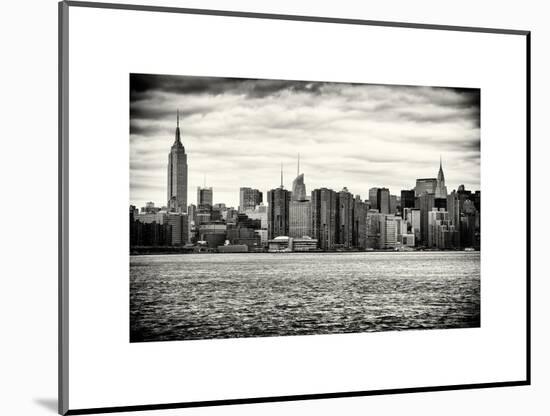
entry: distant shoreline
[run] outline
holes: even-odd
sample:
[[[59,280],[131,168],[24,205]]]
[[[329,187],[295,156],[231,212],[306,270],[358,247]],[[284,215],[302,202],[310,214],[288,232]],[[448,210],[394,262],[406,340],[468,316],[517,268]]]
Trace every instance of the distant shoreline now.
[[[459,253],[478,253],[482,250],[469,250],[459,249],[453,250],[431,249],[400,250],[386,249],[360,250],[327,250],[305,251],[279,252],[259,251],[237,252],[228,252],[206,251],[198,252],[180,247],[174,247],[173,249],[166,247],[142,247],[138,248],[131,248],[129,255],[131,256],[146,255],[182,255],[191,254],[210,255],[229,254],[233,255],[252,254],[277,254],[281,255],[298,254],[337,254],[362,253],[366,254],[373,253],[419,253],[442,252],[450,253],[454,252]]]

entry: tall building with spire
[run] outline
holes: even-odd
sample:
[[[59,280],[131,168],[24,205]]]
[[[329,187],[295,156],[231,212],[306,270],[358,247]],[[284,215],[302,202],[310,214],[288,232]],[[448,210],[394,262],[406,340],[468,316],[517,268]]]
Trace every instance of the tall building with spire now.
[[[281,183],[280,187],[271,190],[267,192],[268,208],[268,238],[273,239],[279,236],[289,236],[289,214],[290,192],[283,187],[283,169],[281,163]]]
[[[181,141],[181,136],[179,124],[179,109],[177,115],[177,125],[175,133],[175,140],[168,155],[167,176],[167,190],[168,210],[175,212],[187,212],[188,169],[187,162],[187,157],[184,146]]]
[[[440,166],[437,178],[437,180],[435,192],[435,198],[447,198],[447,189],[445,185],[445,179],[442,167],[442,161],[440,156]]]
[[[300,172],[300,157],[298,153],[297,176],[293,181],[292,190],[292,201],[305,201],[307,198],[306,187],[304,181],[304,174]]]
[[[298,156],[297,176],[293,182],[291,200],[289,206],[289,236],[295,238],[300,238],[306,236],[311,236],[311,203],[307,200],[306,189],[304,182],[304,175],[300,174],[299,155]]]

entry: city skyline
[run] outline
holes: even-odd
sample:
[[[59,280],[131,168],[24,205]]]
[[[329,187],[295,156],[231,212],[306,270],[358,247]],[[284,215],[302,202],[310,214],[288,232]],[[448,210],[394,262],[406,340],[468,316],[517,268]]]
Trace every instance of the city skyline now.
[[[187,194],[188,204],[195,203],[196,187],[205,185],[213,188],[214,202],[222,202],[235,207],[239,206],[239,187],[250,187],[265,192],[280,186],[280,167],[284,164],[284,189],[291,190],[296,174],[297,157],[300,153],[300,173],[304,173],[309,195],[313,189],[325,187],[338,191],[345,187],[366,201],[371,187],[388,187],[391,193],[399,196],[401,189],[414,189],[416,178],[436,178],[441,156],[443,160],[449,193],[463,183],[467,188],[479,189],[479,90],[463,89],[354,84],[141,75],[131,75],[130,130],[130,157],[131,203],[141,207],[150,200],[161,206],[166,205],[166,153],[173,143],[176,123],[176,109],[180,109],[181,140],[188,155],[189,176]],[[296,142],[284,147],[291,138],[301,138]],[[263,145],[254,145],[256,136]],[[410,132],[399,138],[404,129]],[[319,113],[329,117],[320,120]]]

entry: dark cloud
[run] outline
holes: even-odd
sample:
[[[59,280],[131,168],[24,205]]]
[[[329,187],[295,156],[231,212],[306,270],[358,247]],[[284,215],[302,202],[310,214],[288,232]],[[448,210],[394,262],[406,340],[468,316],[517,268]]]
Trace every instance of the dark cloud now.
[[[244,95],[251,98],[261,98],[285,91],[318,94],[325,83],[304,81],[266,80],[255,80],[236,78],[202,77],[184,76],[186,77],[164,75],[144,74],[130,74],[130,100],[135,101],[149,97],[152,92],[159,91],[175,94],[230,94]]]
[[[255,186],[264,192],[279,185],[281,161],[284,165],[285,184],[288,189],[296,172],[297,152],[302,156],[301,171],[305,173],[308,192],[317,187],[326,186],[339,190],[345,185],[354,193],[366,196],[371,186],[388,186],[393,194],[399,194],[400,189],[410,189],[417,177],[436,177],[442,155],[448,188],[456,188],[461,182],[471,188],[479,187],[481,133],[480,126],[480,91],[476,89],[378,85],[298,81],[261,80],[136,74],[130,74],[130,157],[131,200],[138,204],[150,200],[165,204],[166,158],[174,139],[176,109],[180,109],[180,127],[189,165],[189,202],[195,202],[195,186],[202,184],[206,174],[208,185],[214,186],[214,201],[237,205],[239,186]]]

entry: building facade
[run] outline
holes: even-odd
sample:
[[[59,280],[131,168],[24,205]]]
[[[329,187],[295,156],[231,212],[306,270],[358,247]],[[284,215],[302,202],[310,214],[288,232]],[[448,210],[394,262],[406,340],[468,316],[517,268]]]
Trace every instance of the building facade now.
[[[338,194],[337,198],[338,202],[338,218],[337,223],[338,227],[337,236],[337,244],[345,248],[351,248],[353,245],[353,234],[354,212],[354,197],[345,186]]]
[[[402,217],[405,218],[404,214],[404,210],[407,208],[414,208],[415,206],[415,191],[413,190],[401,190],[401,201],[400,201]]]
[[[390,202],[390,192],[388,188],[378,188],[377,193],[377,207],[376,207],[380,213],[385,214],[389,214],[391,213]]]
[[[253,210],[259,205],[263,202],[263,195],[260,190],[248,187],[241,187],[239,191],[239,212],[244,212],[248,211]]]
[[[202,187],[198,186],[197,189],[197,205],[199,209],[204,209],[209,208],[211,209],[213,205],[213,191],[212,187]]]
[[[435,193],[437,186],[437,179],[435,178],[422,178],[416,180],[415,193],[415,197],[418,197],[424,193],[435,194]]]
[[[311,198],[312,232],[312,237],[318,240],[320,249],[325,250],[331,250],[335,248],[337,233],[338,211],[337,213],[338,203],[338,196],[336,192],[331,189],[325,188],[321,188],[312,191]]]
[[[289,232],[289,213],[290,193],[282,187],[270,190],[267,195],[268,203],[268,237],[270,240],[280,236],[288,236]]]
[[[289,236],[295,238],[300,238],[306,236],[311,237],[311,227],[312,223],[311,210],[311,205],[310,201],[297,201],[291,200],[289,204]]]
[[[168,155],[167,178],[167,205],[169,210],[175,212],[187,212],[188,173],[187,158],[184,147],[181,141],[181,135],[179,125],[179,112],[178,110],[177,121],[177,125],[175,135],[175,140]]]

